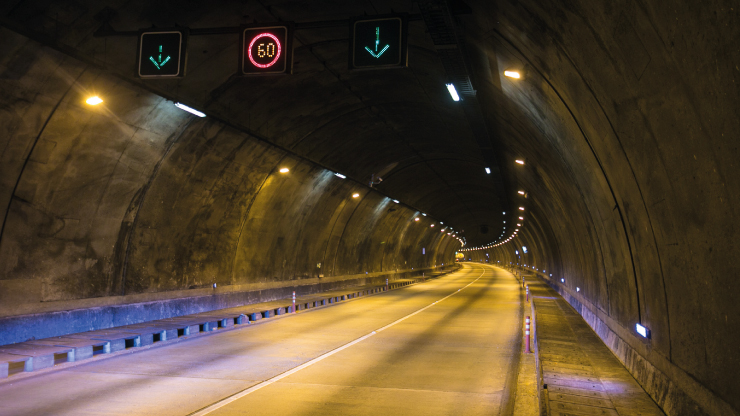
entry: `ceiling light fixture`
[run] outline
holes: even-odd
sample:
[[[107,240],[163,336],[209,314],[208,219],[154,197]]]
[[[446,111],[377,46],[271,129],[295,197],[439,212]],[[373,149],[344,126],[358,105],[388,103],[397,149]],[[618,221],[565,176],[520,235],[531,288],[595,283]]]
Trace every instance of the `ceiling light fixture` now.
[[[96,96],[92,96],[92,97],[87,98],[85,102],[89,105],[97,105],[103,102],[103,101],[100,97]]]
[[[519,79],[521,78],[521,74],[517,71],[509,70],[505,70],[504,73],[505,76],[510,78]]]
[[[206,116],[206,114],[204,113],[187,106],[183,104],[178,102],[179,103],[175,103],[175,106],[183,110],[202,118]]]
[[[456,102],[460,101],[460,98],[453,84],[451,83],[447,83],[446,86],[453,100]]]

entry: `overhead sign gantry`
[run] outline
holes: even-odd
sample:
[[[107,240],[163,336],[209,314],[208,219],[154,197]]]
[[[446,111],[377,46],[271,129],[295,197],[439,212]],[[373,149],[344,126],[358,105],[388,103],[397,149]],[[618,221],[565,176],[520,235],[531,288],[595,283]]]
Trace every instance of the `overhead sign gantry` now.
[[[137,75],[141,78],[158,78],[162,79],[184,77],[187,57],[187,41],[189,36],[240,33],[240,41],[238,71],[238,75],[292,74],[293,61],[293,33],[295,28],[304,30],[325,27],[334,27],[347,24],[347,19],[327,22],[306,22],[295,24],[291,22],[283,22],[235,27],[190,29],[186,28],[164,29],[143,29],[139,31],[119,32],[105,25],[95,32],[95,36],[138,36]],[[349,70],[361,70],[403,68],[408,66],[408,15],[404,14],[355,17],[349,20],[350,40],[348,54]]]

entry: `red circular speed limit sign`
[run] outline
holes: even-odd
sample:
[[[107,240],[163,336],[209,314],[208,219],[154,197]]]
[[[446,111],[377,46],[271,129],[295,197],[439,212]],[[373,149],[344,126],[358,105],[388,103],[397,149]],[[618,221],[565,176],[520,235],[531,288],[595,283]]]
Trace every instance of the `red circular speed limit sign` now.
[[[248,49],[248,56],[251,63],[258,68],[268,68],[274,65],[280,57],[282,50],[282,45],[278,37],[270,33],[260,33],[253,38],[249,44]]]
[[[279,74],[288,74],[292,72],[292,22],[281,25],[269,26],[264,25],[258,26],[248,26],[243,28],[240,52],[240,69],[242,75]]]

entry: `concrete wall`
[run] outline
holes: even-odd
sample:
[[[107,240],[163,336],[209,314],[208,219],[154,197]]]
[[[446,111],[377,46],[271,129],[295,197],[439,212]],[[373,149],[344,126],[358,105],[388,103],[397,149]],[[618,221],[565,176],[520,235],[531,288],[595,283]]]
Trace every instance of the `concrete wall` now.
[[[8,30],[0,29],[3,41],[0,53],[0,149],[0,217],[3,221],[0,239],[0,317],[156,302],[199,297],[215,283],[224,293],[291,287],[383,275],[451,264],[458,241],[430,227],[435,221],[352,180],[337,178],[333,172],[212,118],[198,118],[176,108],[173,103]],[[105,91],[105,103],[95,107],[84,104],[85,97],[97,91]],[[288,173],[277,172],[284,167],[291,169]],[[206,303],[224,303],[210,298]]]
[[[738,157],[737,134],[740,124],[736,109],[740,107],[740,52],[738,47],[737,3],[719,1],[704,3],[673,1],[668,3],[630,2],[545,2],[480,3],[473,20],[489,30],[487,40],[478,45],[499,69],[514,67],[526,70],[526,82],[515,83],[505,79],[492,83],[490,95],[502,94],[515,104],[503,115],[514,128],[511,156],[525,158],[528,164],[518,171],[519,186],[530,194],[518,200],[525,209],[525,223],[514,242],[487,251],[495,261],[520,263],[541,270],[577,301],[577,308],[669,414],[739,414],[740,390],[734,376],[740,369],[735,347],[740,341],[740,324],[737,235]],[[652,329],[652,339],[646,342],[634,332],[636,322]],[[517,257],[513,251],[528,246],[529,253]],[[483,250],[471,257],[482,259]]]

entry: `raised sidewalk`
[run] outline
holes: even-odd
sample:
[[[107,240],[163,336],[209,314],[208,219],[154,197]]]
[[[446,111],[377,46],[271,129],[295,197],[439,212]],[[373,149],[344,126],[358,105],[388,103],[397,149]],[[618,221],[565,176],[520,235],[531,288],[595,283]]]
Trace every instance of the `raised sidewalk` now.
[[[535,345],[540,393],[541,414],[556,416],[580,415],[637,416],[665,415],[662,411],[578,313],[554,290],[539,278],[525,273],[524,280],[529,287],[534,319]]]

